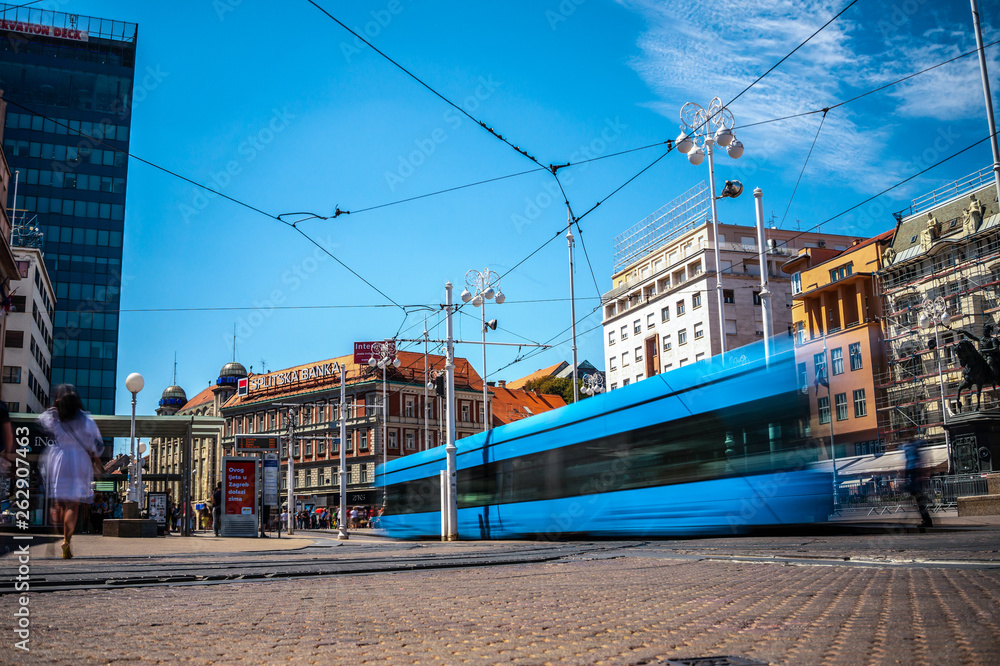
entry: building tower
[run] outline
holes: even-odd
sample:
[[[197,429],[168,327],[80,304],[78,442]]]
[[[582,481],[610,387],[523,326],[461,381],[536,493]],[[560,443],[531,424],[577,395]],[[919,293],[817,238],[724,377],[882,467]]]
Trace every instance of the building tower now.
[[[34,224],[45,236],[45,264],[56,291],[51,384],[74,383],[89,412],[114,414],[116,384],[123,227],[137,31],[136,24],[0,3],[0,13],[5,20],[0,31],[0,86],[8,103],[3,137],[4,149],[11,171],[18,174],[16,216]]]
[[[173,415],[188,402],[185,392],[180,386],[173,385],[168,387],[163,391],[156,414],[159,416],[168,415]]]

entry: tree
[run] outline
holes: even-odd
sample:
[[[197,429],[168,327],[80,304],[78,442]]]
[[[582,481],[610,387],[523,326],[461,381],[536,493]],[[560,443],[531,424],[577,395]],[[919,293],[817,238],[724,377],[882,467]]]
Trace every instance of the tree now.
[[[571,378],[564,378],[549,376],[527,382],[524,387],[527,390],[537,390],[539,393],[560,395],[567,404],[572,404],[573,400],[573,383]],[[578,382],[579,388],[579,395],[581,399],[589,396],[582,391],[583,385],[583,381]]]

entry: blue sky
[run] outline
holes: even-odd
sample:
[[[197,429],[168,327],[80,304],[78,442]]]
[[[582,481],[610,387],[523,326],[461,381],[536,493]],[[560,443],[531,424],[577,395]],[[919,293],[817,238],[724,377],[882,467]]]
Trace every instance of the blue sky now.
[[[537,167],[362,44],[306,1],[275,3],[223,0],[189,4],[64,0],[41,7],[140,24],[131,150],[135,154],[269,213],[355,211]],[[699,3],[582,0],[494,3],[385,1],[340,4],[326,0],[319,4],[438,91],[546,165],[580,161],[677,137],[679,108],[686,102],[728,101],[848,3],[722,0],[707,9]],[[133,160],[129,167],[119,361],[119,414],[130,411],[123,378],[137,370],[147,379],[137,410],[151,414],[177,363],[177,381],[191,396],[208,385],[231,357],[236,326],[236,359],[259,373],[351,353],[354,341],[420,337],[424,311],[396,307],[289,227]],[[718,157],[717,180],[740,178],[748,193],[718,206],[722,222],[753,224],[753,187],[763,188],[765,211],[789,228],[808,228],[988,135],[977,62],[970,57],[830,112],[786,218],[785,209],[821,119],[819,114],[742,129],[738,127],[828,106],[975,48],[970,11],[966,2],[860,2],[731,105],[745,153],[739,161]],[[566,210],[546,172],[540,171],[417,201],[302,223],[298,227],[401,306],[442,304],[445,281],[453,281],[457,298],[469,269],[506,272],[566,226]],[[515,365],[516,347],[493,347],[488,352],[489,379],[513,379],[570,357],[567,248],[561,235],[501,280],[508,302],[486,309],[501,327],[489,339],[561,343],[557,347]],[[613,237],[708,176],[673,152],[580,221],[589,264],[578,239],[575,279],[578,317],[598,306],[598,293],[610,288]],[[984,144],[823,228],[827,232],[870,236],[893,227],[891,212],[908,206],[910,198],[988,165],[991,151]],[[575,213],[580,215],[664,153],[655,147],[567,168],[559,172]],[[599,311],[579,324],[579,358],[603,366]],[[456,336],[479,339],[478,310],[456,317]],[[998,4],[983,1],[985,42],[997,40]],[[997,46],[988,50],[994,93],[998,87]],[[440,314],[431,311],[432,338],[445,336]],[[458,348],[481,371],[479,346]]]

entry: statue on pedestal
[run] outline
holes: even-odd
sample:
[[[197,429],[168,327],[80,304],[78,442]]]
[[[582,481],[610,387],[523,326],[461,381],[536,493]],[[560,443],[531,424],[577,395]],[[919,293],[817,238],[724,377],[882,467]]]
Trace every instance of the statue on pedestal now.
[[[920,233],[920,242],[922,250],[926,252],[931,248],[933,241],[939,238],[941,230],[941,223],[934,217],[933,213],[928,212],[927,215],[926,229]]]
[[[983,218],[984,210],[984,206],[976,198],[975,194],[970,194],[970,205],[963,211],[963,219],[962,223],[964,232],[968,235],[974,234],[978,230]]]

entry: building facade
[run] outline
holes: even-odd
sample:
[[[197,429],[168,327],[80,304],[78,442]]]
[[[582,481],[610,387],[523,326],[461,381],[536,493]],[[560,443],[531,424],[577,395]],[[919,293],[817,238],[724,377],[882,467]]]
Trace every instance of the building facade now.
[[[34,248],[14,248],[14,257],[19,270],[18,279],[10,282],[10,311],[5,318],[2,398],[11,412],[40,413],[50,405],[50,380],[53,337],[53,316],[55,301],[52,285],[46,270],[41,251]]]
[[[830,248],[806,248],[782,267],[790,275],[793,295],[792,320],[797,367],[801,385],[809,395],[810,433],[823,449],[827,458],[835,456],[839,459],[884,453],[886,444],[879,434],[875,406],[878,400],[875,378],[885,372],[881,298],[876,288],[875,276],[882,267],[882,253],[892,243],[893,230],[855,244],[841,252]]]
[[[21,278],[11,250],[12,224],[13,220],[7,209],[8,193],[11,177],[11,173],[5,152],[2,148],[7,104],[0,98],[0,198],[0,254],[0,296],[4,301],[6,307],[10,307],[7,298],[11,290],[10,282]],[[5,338],[6,320],[0,320],[0,337]],[[0,347],[0,367],[4,364],[5,347]],[[0,83],[0,94],[3,94],[3,85]]]
[[[987,167],[915,199],[910,208],[898,214],[893,245],[884,251],[884,268],[878,273],[885,315],[887,368],[877,381],[885,397],[878,407],[879,426],[888,441],[898,443],[916,435],[937,443],[945,442],[944,426],[949,416],[975,407],[975,399],[966,388],[960,405],[957,395],[964,374],[956,352],[963,339],[983,341],[986,326],[998,327],[1000,308],[1000,217],[992,169]],[[974,451],[953,450],[953,471],[962,472],[978,469]],[[993,409],[998,401],[991,385],[983,389],[983,409]]]
[[[55,311],[52,382],[75,384],[89,411],[113,415],[115,399],[123,229],[137,30],[136,24],[0,3],[0,87],[9,101],[2,144],[11,168],[17,175],[17,199],[12,206],[17,215],[34,222],[45,235],[45,261],[59,300]]]
[[[715,262],[713,226],[689,206],[681,216],[659,211],[616,239],[616,271],[612,277],[613,288],[602,296],[607,388],[613,389],[719,354],[724,335],[727,352],[761,339],[764,334],[760,301],[760,254],[755,227],[719,223],[719,268]],[[855,237],[767,228],[765,256],[769,282],[774,333],[785,334],[790,330],[792,298],[790,279],[779,267],[804,248],[848,249]],[[723,308],[725,332],[720,331],[719,308]],[[722,304],[718,296],[717,282],[722,284]]]

